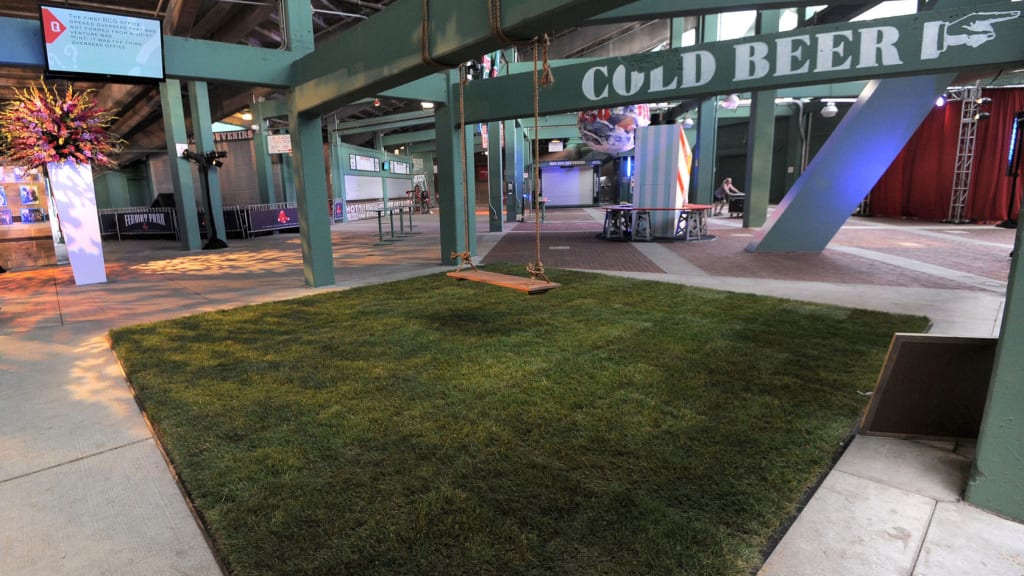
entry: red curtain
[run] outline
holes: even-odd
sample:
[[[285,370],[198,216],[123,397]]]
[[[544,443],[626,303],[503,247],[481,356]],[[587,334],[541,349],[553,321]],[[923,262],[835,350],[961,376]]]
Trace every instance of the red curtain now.
[[[871,192],[871,213],[884,216],[917,218],[937,221],[948,218],[960,128],[961,102],[950,102],[946,106],[932,110],[914,135]],[[965,217],[981,222],[1000,221],[1006,219],[1013,178],[1006,176],[1010,127],[1018,111],[1024,111],[1024,89],[991,89],[983,89],[983,96],[993,100],[979,109],[990,113],[990,117],[978,123],[972,173]],[[1014,210],[1015,217],[1020,201],[1019,187]]]

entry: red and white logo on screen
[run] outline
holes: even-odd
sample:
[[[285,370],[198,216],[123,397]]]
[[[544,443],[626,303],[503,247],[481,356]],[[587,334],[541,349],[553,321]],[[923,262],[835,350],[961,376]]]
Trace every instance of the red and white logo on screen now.
[[[62,33],[67,29],[63,23],[47,9],[43,8],[42,11],[43,24],[45,41],[48,44],[52,43],[57,40]]]

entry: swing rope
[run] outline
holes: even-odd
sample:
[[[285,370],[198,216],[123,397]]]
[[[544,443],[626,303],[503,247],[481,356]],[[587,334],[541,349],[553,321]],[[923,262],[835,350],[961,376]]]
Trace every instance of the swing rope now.
[[[533,207],[535,226],[535,261],[528,263],[526,269],[530,276],[531,281],[541,279],[546,283],[553,284],[545,273],[541,257],[541,232],[539,210],[539,97],[540,87],[552,85],[554,79],[548,56],[550,39],[547,34],[527,40],[513,39],[505,33],[501,23],[501,0],[488,0],[488,11],[490,27],[493,35],[504,44],[519,44],[532,43],[533,75],[534,132],[533,145],[533,178],[535,190],[533,197]],[[475,214],[470,201],[467,178],[465,173],[468,162],[467,153],[464,90],[469,78],[465,63],[459,65],[459,94],[460,148],[465,224],[462,252],[452,252],[449,258],[459,260],[455,272],[460,272],[467,263],[474,271],[479,272],[472,259],[469,237]],[[424,23],[426,20],[427,0],[423,0],[424,10]],[[543,64],[541,73],[538,63],[541,50]],[[425,38],[424,55],[428,54]]]
[[[548,58],[549,37],[545,34],[542,38],[535,39],[533,43],[533,95],[534,99],[533,176],[534,187],[533,206],[535,229],[536,261],[528,264],[527,271],[532,279],[542,279],[550,284],[550,279],[546,276],[541,257],[541,231],[539,209],[540,201],[539,158],[540,154],[539,123],[539,92],[541,86],[550,86],[554,81]],[[539,76],[538,65],[538,53],[542,43],[543,50],[543,76]]]
[[[466,141],[467,137],[464,106],[464,89],[468,81],[468,72],[465,64],[460,64],[459,69],[459,100],[460,122],[460,149],[462,190],[464,203],[465,225],[463,243],[464,251],[460,253],[452,252],[450,258],[460,260],[456,272],[460,271],[467,262],[474,271],[479,271],[471,259],[471,251],[469,243],[469,235],[472,223],[471,214],[471,208],[468,190],[468,179],[465,173],[468,161]]]

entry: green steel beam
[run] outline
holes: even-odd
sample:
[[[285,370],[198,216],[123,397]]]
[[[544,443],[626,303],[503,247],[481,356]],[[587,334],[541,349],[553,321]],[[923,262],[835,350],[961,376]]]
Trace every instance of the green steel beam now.
[[[342,122],[335,127],[335,131],[345,134],[352,134],[388,130],[411,126],[434,124],[434,112],[430,110],[425,110],[357,120]]]
[[[716,186],[715,178],[718,148],[717,139],[719,109],[714,98],[704,98],[700,104],[696,122],[697,134],[696,151],[691,169],[697,173],[691,176],[691,181],[697,189],[690,191],[689,201],[704,204],[711,204],[713,200],[713,191]],[[720,17],[716,15],[701,16],[698,26],[698,41],[700,46],[718,41]]]
[[[506,120],[505,125],[505,179],[506,205],[506,221],[513,222],[517,220],[522,210],[522,203],[524,160],[524,144],[523,133],[519,123],[514,120]]]
[[[776,106],[775,102],[776,90],[762,90],[754,93],[751,105],[751,117],[748,127],[745,193],[743,224],[746,229],[760,227],[766,221],[770,194]],[[758,36],[778,32],[781,14],[777,9],[758,13],[756,26]]]
[[[313,25],[313,15],[311,2],[307,2],[303,0],[284,0],[282,9],[286,27],[285,33],[287,42],[286,48],[294,57],[303,56],[315,51],[315,35]]]
[[[564,114],[541,116],[538,120],[538,126],[542,128],[565,126],[577,126],[577,114],[573,113],[571,114]],[[533,122],[532,115],[528,118],[523,118],[519,119],[522,124],[529,124],[532,128]]]
[[[170,170],[176,205],[176,215],[182,249],[188,251],[200,250],[201,246],[195,195],[190,162],[176,152],[179,145],[186,146],[188,142],[185,121],[181,85],[181,81],[174,79],[168,79],[159,85],[167,147],[167,151],[176,151],[169,155]]]
[[[275,100],[265,100],[257,104],[260,106],[263,118],[268,118],[287,117],[289,113],[287,101],[286,99],[279,99]]]
[[[868,21],[813,26],[781,33],[628,56],[560,67],[555,72],[555,83],[541,91],[540,108],[541,115],[634,103],[668,101],[730,93],[952,71],[992,69],[1024,63],[1024,24],[1019,3],[1003,2],[986,5],[983,13],[964,7]],[[497,119],[532,116],[533,110],[531,74],[516,74],[469,83],[466,89],[466,121],[483,122]],[[977,26],[990,26],[990,32],[977,32]],[[525,95],[521,98],[509,98],[514,94]]]
[[[167,35],[163,36],[165,74],[168,78],[236,82],[266,86],[286,87],[292,84],[292,66],[297,57],[310,53],[313,49],[311,8],[308,2],[285,2],[289,15],[288,22],[309,23],[304,26],[294,26],[290,36],[289,50],[270,49]],[[0,46],[0,65],[37,68],[42,68],[45,63],[42,51],[42,39],[38,20],[7,18],[0,18],[0,35],[6,39]]]
[[[590,18],[586,23],[590,25],[645,20],[666,19],[674,17],[708,15],[741,10],[760,10],[818,5],[823,3],[819,0],[740,0],[736,1],[726,0],[690,0],[684,3],[677,0],[641,0],[629,6],[622,7]],[[865,0],[833,0],[827,3],[831,5],[852,4],[862,4]]]
[[[489,232],[502,232],[503,180],[503,168],[502,145],[500,137],[502,131],[500,122],[490,122],[488,126],[488,134],[489,148],[487,157],[488,161],[488,194]]]
[[[446,2],[401,3],[400,9],[385,10],[324,43],[313,53],[298,59],[293,68],[293,84],[295,92],[295,104],[301,112],[325,113],[363,97],[369,97],[427,75],[439,64],[450,67],[501,47],[503,43],[491,33],[487,3],[468,0]],[[569,22],[576,22],[623,5],[623,0],[520,0],[502,4],[500,18],[504,32],[512,38],[530,38]],[[425,36],[422,24],[427,21]],[[429,14],[424,14],[424,7],[429,8]]]
[[[828,244],[885,171],[934,106],[935,99],[955,80],[955,73],[940,75],[922,75],[872,81],[816,155],[805,171],[770,216],[768,223],[746,248],[747,252],[821,252]]]
[[[323,149],[322,123],[319,114],[302,114],[296,111],[297,107],[293,105],[289,120],[292,141],[295,189],[303,260],[304,279],[307,286],[317,287],[335,284],[331,236],[329,227],[327,181]]]
[[[193,136],[195,143],[195,152],[200,155],[215,151],[208,87],[206,82],[198,81],[189,81],[188,86],[190,110],[193,121]],[[208,206],[213,213],[206,216],[212,219],[213,224],[221,240],[226,240],[226,229],[224,224],[223,205],[219,177],[219,170],[211,166],[207,172],[207,179],[208,187],[205,193],[208,197],[202,198],[203,206]],[[208,226],[208,239],[212,237]]]
[[[220,82],[237,82],[263,86],[286,87],[293,85],[293,65],[296,59],[314,52],[314,37],[311,3],[303,1],[290,0],[283,2],[284,20],[287,24],[286,34],[288,42],[287,50],[270,49],[164,35],[165,57],[165,74],[169,77],[197,80],[210,80]]]
[[[446,74],[432,74],[408,83],[382,92],[378,95],[386,97],[442,103],[446,101],[447,93]]]
[[[385,147],[390,146],[423,142],[428,142],[436,140],[436,132],[434,129],[424,130],[384,135],[383,140]]]
[[[1020,450],[1024,434],[1024,388],[1021,384],[1021,376],[1024,372],[1024,269],[1020,268],[1021,248],[1024,244],[1024,225],[1017,228],[1015,257],[1012,262],[999,339],[977,446],[977,452],[965,500],[974,505],[983,507],[1020,522],[1024,522],[1024,453]]]
[[[570,139],[579,138],[580,134],[578,127],[575,125],[572,126],[556,127],[541,127],[539,130],[537,135],[539,139],[543,140],[548,139]]]
[[[474,142],[474,136],[471,130],[466,131],[465,140],[462,140],[462,130],[457,127],[457,90],[453,90],[449,104],[436,107],[437,154],[441,241],[441,264],[451,265],[458,261],[450,255],[466,251],[475,256],[476,250],[474,167],[471,159]],[[449,72],[449,82],[456,82],[458,78],[455,72]],[[467,157],[463,160],[462,153],[464,145]]]
[[[276,203],[276,197],[273,178],[272,160],[268,150],[268,133],[265,111],[264,102],[257,102],[252,108],[253,122],[260,127],[259,131],[254,133],[254,152],[258,194],[260,203]],[[286,157],[285,161],[290,160]]]

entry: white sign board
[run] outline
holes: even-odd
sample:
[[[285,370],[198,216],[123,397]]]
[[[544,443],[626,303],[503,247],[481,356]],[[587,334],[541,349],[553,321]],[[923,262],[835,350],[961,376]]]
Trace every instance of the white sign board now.
[[[267,136],[268,153],[273,154],[290,154],[292,151],[291,138],[289,134],[272,134]]]

